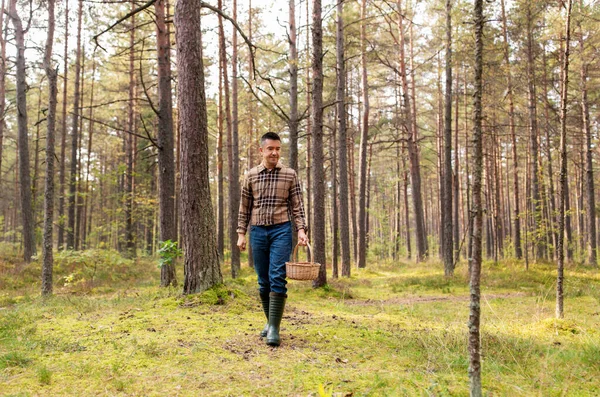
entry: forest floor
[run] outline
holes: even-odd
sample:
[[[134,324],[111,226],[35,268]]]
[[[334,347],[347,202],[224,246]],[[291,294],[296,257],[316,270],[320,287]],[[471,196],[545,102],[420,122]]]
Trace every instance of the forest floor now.
[[[324,288],[312,289],[310,283],[292,281],[289,285],[289,297],[282,325],[282,344],[278,349],[266,346],[258,334],[264,323],[252,269],[244,265],[240,279],[225,278],[224,285],[199,295],[182,296],[180,288],[159,288],[157,261],[149,257],[131,261],[105,251],[57,254],[55,296],[47,300],[39,297],[40,264],[22,265],[14,258],[0,260],[0,394],[6,396],[432,396],[468,396],[467,325],[469,305],[466,263],[459,264],[454,279],[445,280],[441,263],[433,260],[419,265],[408,261],[378,264],[373,258],[366,269],[352,269],[352,278],[333,280]],[[565,320],[554,320],[556,270],[553,264],[534,264],[526,271],[520,261],[484,262],[482,285],[483,392],[489,396],[600,396],[600,271],[572,264],[566,270]]]

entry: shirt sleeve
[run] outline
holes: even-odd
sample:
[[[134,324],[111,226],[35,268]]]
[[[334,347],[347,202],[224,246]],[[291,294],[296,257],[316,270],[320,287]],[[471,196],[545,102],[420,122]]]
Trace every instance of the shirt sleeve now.
[[[249,175],[245,175],[244,181],[242,185],[240,205],[238,215],[238,220],[237,233],[241,233],[245,234],[247,230],[251,215],[253,204],[253,196],[252,187],[250,182]]]
[[[303,229],[307,232],[307,225],[303,203],[303,198],[302,191],[296,172],[294,172],[294,178],[293,178],[290,190],[289,195],[291,206],[291,210],[296,231]]]

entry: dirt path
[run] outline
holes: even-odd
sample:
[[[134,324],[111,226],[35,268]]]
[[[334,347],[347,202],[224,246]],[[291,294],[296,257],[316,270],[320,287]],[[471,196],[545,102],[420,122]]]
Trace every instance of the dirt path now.
[[[450,295],[444,295],[442,296],[417,296],[379,300],[370,299],[364,300],[346,300],[345,303],[349,305],[367,306],[372,305],[392,305],[413,304],[435,302],[450,302],[469,301],[470,297],[467,295],[456,296]],[[512,298],[523,297],[528,295],[519,291],[518,293],[490,294],[482,294],[482,300]]]

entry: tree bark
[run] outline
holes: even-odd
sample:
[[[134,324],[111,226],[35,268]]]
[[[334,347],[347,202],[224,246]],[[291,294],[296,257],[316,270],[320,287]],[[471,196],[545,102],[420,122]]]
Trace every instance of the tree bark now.
[[[562,84],[560,118],[561,123],[560,154],[560,172],[559,195],[558,243],[557,250],[558,258],[557,271],[556,318],[564,318],[564,293],[563,289],[564,281],[564,250],[566,197],[568,193],[567,188],[567,128],[566,123],[567,111],[569,71],[570,39],[570,22],[571,16],[572,0],[568,0],[567,5],[567,11],[565,29],[566,34],[562,67]]]
[[[532,186],[531,207],[533,212],[535,244],[535,258],[538,260],[544,257],[545,246],[544,241],[545,240],[541,222],[541,203],[539,183],[539,171],[538,140],[537,115],[537,98],[534,69],[534,53],[533,44],[534,42],[531,9],[532,4],[528,2],[527,9],[527,77],[529,109],[530,155],[531,153],[531,188]]]
[[[446,277],[450,277],[454,275],[453,234],[453,199],[452,180],[453,176],[452,165],[452,63],[452,30],[451,17],[452,5],[451,0],[446,0],[446,48],[445,71],[444,134],[444,194],[445,200],[441,205],[445,207],[444,232],[444,268]]]
[[[81,63],[81,33],[83,0],[78,0],[78,16],[77,39],[77,44],[75,68],[74,98],[73,107],[72,129],[71,136],[71,156],[68,203],[68,226],[66,240],[67,249],[74,249],[75,245],[74,235],[75,231],[75,224],[77,172],[77,151],[78,145],[80,101],[80,85]]]
[[[214,233],[215,225],[210,192],[208,142],[208,130],[203,63],[201,51],[202,45],[200,26],[201,13],[200,4],[194,0],[180,0],[176,2],[175,18],[177,51],[179,124],[181,129],[181,211],[182,237],[184,249],[184,282],[183,293],[188,294],[204,291],[223,281],[218,260]]]
[[[298,127],[299,123],[298,114],[298,64],[297,35],[295,9],[296,5],[294,0],[289,0],[289,31],[288,40],[290,53],[288,67],[289,67],[290,85],[289,93],[290,95],[289,102],[290,108],[288,124],[289,128],[290,150],[289,148],[290,162],[290,167],[298,171]]]
[[[94,129],[94,121],[93,117],[94,103],[94,86],[96,70],[95,54],[92,55],[92,73],[90,93],[90,103],[88,116],[89,120],[88,129],[87,156],[84,192],[84,208],[82,214],[83,219],[81,245],[82,249],[85,249],[89,247],[88,241],[89,234],[88,213],[92,212],[91,208],[92,204],[92,196],[93,188],[90,192],[89,184],[89,180],[91,164]]]
[[[6,94],[6,36],[4,22],[5,0],[2,0],[0,11],[1,11],[0,22],[0,171],[2,168],[3,142],[4,142],[5,120]],[[5,216],[4,227],[7,223],[6,216]]]
[[[47,122],[46,149],[46,167],[45,184],[44,207],[44,216],[42,272],[42,295],[48,295],[52,294],[53,286],[53,226],[54,202],[54,159],[56,110],[57,106],[57,71],[52,67],[51,60],[54,37],[55,21],[55,0],[48,0],[48,19],[47,38],[43,63],[49,86]]]
[[[17,49],[16,66],[17,84],[18,142],[19,172],[21,212],[23,227],[23,237],[24,259],[26,263],[30,262],[32,257],[36,252],[34,229],[35,227],[33,214],[30,170],[27,115],[27,106],[26,93],[27,89],[25,63],[24,53],[25,49],[25,34],[20,17],[17,12],[17,0],[11,0],[9,14],[13,24],[15,32],[15,40]]]
[[[126,167],[124,200],[125,222],[125,255],[130,258],[136,257],[136,244],[134,230],[133,214],[134,192],[134,171],[135,151],[134,136],[131,134],[125,134],[126,144]],[[133,132],[135,129],[136,107],[135,91],[136,83],[134,61],[135,53],[135,38],[136,40],[135,16],[132,16],[131,21],[129,43],[129,80],[128,119],[128,131]],[[131,4],[132,10],[135,6],[133,0],[131,0]]]
[[[312,129],[311,133],[312,139],[311,161],[312,181],[313,217],[312,234],[314,262],[321,264],[318,277],[313,283],[313,288],[322,287],[327,283],[326,270],[325,217],[325,182],[323,144],[323,40],[321,0],[313,0],[312,27],[312,75],[313,79],[312,90]]]
[[[223,143],[225,116],[224,111],[223,76],[222,70],[225,66],[221,57],[221,52],[219,49],[218,88],[218,102],[217,125],[216,160],[217,176],[216,174],[217,184],[217,195],[216,199],[217,203],[217,228],[216,232],[217,236],[217,250],[219,258],[219,262],[222,263],[224,259],[224,225],[225,211],[224,202],[225,198],[224,191],[223,155]],[[221,46],[221,42],[219,38],[219,47]]]
[[[482,397],[481,368],[480,321],[481,316],[480,295],[480,285],[482,258],[482,222],[483,218],[482,197],[483,156],[482,131],[482,96],[483,86],[482,82],[483,62],[483,31],[484,27],[483,0],[475,0],[474,8],[475,50],[474,88],[473,141],[474,150],[473,157],[473,211],[474,215],[473,232],[473,252],[470,270],[470,309],[468,326],[469,330],[468,347],[470,358],[469,365],[470,393],[471,397]]]
[[[402,81],[402,87],[403,107],[409,132],[407,142],[410,164],[410,168],[412,192],[412,197],[416,228],[417,250],[417,261],[422,261],[427,257],[428,253],[424,216],[423,199],[421,189],[421,178],[419,154],[419,150],[417,142],[418,138],[418,132],[413,120],[412,106],[408,89],[408,82],[406,70],[404,46],[405,44],[403,22],[405,17],[402,13],[402,0],[397,0],[399,16],[398,19],[398,28],[400,40],[399,50],[400,52],[400,63],[399,68]]]
[[[69,1],[65,0],[65,33],[64,37],[63,72],[62,118],[61,135],[61,144],[59,168],[59,197],[58,220],[58,239],[57,243],[58,249],[65,249],[64,241],[65,229],[65,194],[66,172],[66,156],[67,116],[67,104],[68,72],[68,58],[69,18]]]
[[[361,133],[359,156],[358,206],[357,225],[357,264],[359,268],[366,268],[366,241],[367,227],[366,220],[367,172],[367,159],[368,155],[367,150],[368,142],[370,109],[369,98],[368,75],[366,53],[366,0],[362,0],[361,5],[361,70],[362,108]]]
[[[509,52],[509,48],[507,28],[507,22],[505,8],[505,1],[501,0],[503,37],[504,43],[504,59],[507,69],[507,94],[509,105],[509,126],[512,146],[513,164],[514,213],[513,218],[514,228],[513,243],[515,252],[515,256],[518,260],[522,258],[521,234],[520,215],[520,197],[519,178],[518,153],[515,126],[515,116],[513,90],[511,67]]]
[[[158,178],[159,200],[159,235],[160,241],[177,241],[177,236],[175,209],[175,178],[174,145],[173,116],[170,53],[171,48],[170,39],[170,32],[166,22],[168,10],[165,6],[166,0],[159,0],[154,4],[156,21],[158,77],[158,131],[157,135],[158,151]],[[166,287],[170,285],[176,286],[177,282],[174,263],[161,266],[161,286]]]
[[[231,133],[228,137],[229,183],[229,235],[232,278],[237,278],[241,269],[240,258],[240,252],[237,246],[237,214],[239,209],[240,201],[239,166],[239,154],[238,131],[239,127],[238,112],[238,73],[237,64],[238,60],[237,51],[237,31],[234,27],[233,31],[232,48],[232,118]],[[233,0],[233,20],[237,22],[237,0]]]
[[[583,34],[581,27],[581,23],[578,21],[580,33],[579,38],[579,47],[581,58],[580,74],[581,80],[580,84],[581,92],[582,122],[582,127],[585,140],[586,161],[585,172],[585,183],[586,189],[585,189],[588,231],[588,261],[591,266],[596,267],[597,263],[596,230],[596,214],[595,193],[593,169],[593,158],[592,137],[590,125],[590,116],[587,85],[588,75],[588,66],[585,60]]]
[[[339,171],[338,175],[339,187],[339,209],[340,238],[341,246],[341,273],[343,277],[350,277],[351,273],[350,230],[348,199],[349,192],[348,187],[348,158],[347,149],[346,100],[346,76],[344,46],[344,26],[343,17],[344,1],[342,0],[337,3],[337,19],[336,42],[337,66],[337,85],[336,89],[337,111],[338,143],[337,162],[339,166]],[[361,29],[361,43],[364,43],[365,37],[365,26],[366,22],[362,18]],[[362,5],[363,18],[364,18],[365,4],[366,0],[363,0]]]

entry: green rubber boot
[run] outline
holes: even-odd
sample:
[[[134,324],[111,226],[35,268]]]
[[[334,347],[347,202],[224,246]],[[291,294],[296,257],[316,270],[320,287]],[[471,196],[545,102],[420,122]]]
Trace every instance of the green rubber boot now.
[[[287,295],[271,292],[270,296],[269,315],[269,324],[266,341],[267,345],[274,346],[280,346],[280,325],[282,318],[286,301]]]
[[[267,319],[267,322],[264,327],[260,334],[261,337],[266,337],[267,335],[268,328],[269,310],[269,303],[270,301],[269,292],[265,293],[260,293],[260,297],[264,312]]]

